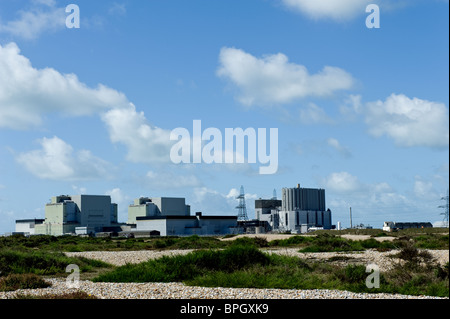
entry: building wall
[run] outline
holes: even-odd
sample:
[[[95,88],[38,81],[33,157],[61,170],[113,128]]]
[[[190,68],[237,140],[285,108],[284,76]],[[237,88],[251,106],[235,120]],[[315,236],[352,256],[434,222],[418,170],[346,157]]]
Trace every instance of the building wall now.
[[[136,218],[139,217],[144,217],[155,216],[159,215],[159,210],[157,206],[153,203],[148,202],[143,204],[137,205],[130,205],[128,208],[128,224],[136,224]]]
[[[163,216],[190,216],[190,211],[189,206],[185,204],[185,198],[176,198],[162,197],[157,198],[152,198],[152,202],[156,205]]]
[[[137,219],[136,226],[136,231],[150,231],[154,230],[159,231],[161,236],[172,236],[197,235],[223,235],[231,233],[230,227],[236,227],[237,223],[237,218],[227,218],[229,217],[219,218],[215,217],[211,218],[206,217],[200,218],[192,216],[187,218],[180,215],[180,218],[172,217],[167,218],[143,219]]]
[[[57,223],[62,224],[64,221],[64,217],[65,207],[64,203],[59,203],[55,204],[51,203],[53,204],[47,204],[45,207],[45,222],[48,223]]]
[[[325,211],[325,189],[320,189],[302,188],[299,187],[295,188],[282,188],[282,211],[306,210],[310,210]]]
[[[35,229],[36,225],[39,225],[43,223],[43,220],[39,219],[34,219],[30,220],[16,220],[15,227],[15,232],[18,233],[23,233],[31,235],[35,235]]]
[[[224,235],[232,233],[231,227],[236,227],[237,223],[237,218],[210,218],[206,217],[199,220],[199,225],[201,228],[201,235]]]
[[[81,226],[97,227],[101,228],[102,227],[111,225],[111,196],[85,195],[74,195],[76,196],[71,196],[72,200],[76,203],[81,212],[80,221]]]
[[[139,231],[150,231],[154,230],[159,231],[161,236],[167,236],[167,234],[166,219],[150,219],[146,220],[138,220],[136,223],[136,230]]]
[[[196,230],[200,231],[198,221],[194,216],[194,218],[184,219],[186,218],[178,219],[166,219],[166,231],[168,236],[187,235],[197,234],[201,234]]]

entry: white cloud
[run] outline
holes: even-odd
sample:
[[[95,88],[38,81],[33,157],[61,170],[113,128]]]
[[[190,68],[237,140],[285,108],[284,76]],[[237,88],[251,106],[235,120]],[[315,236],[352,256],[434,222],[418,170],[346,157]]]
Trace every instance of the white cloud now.
[[[393,94],[384,101],[379,101],[367,103],[366,110],[366,122],[369,127],[369,131],[373,136],[380,137],[385,135],[393,139],[398,146],[406,146],[404,147],[419,146],[434,147],[439,148],[448,147],[449,143],[449,115],[448,109],[444,104],[415,98],[410,98],[402,94]]]
[[[125,107],[130,104],[124,94],[100,84],[95,88],[90,88],[78,79],[75,74],[62,74],[52,68],[38,69],[34,68],[26,57],[20,54],[20,50],[15,43],[10,43],[4,46],[0,46],[0,128],[19,129],[25,129],[42,125],[44,114],[55,113],[73,116],[79,116],[91,114],[115,107]]]
[[[328,116],[324,110],[315,104],[313,103],[309,103],[309,104],[299,109],[299,114],[300,122],[303,124],[332,124],[334,123],[333,119]]]
[[[196,211],[201,211],[209,215],[236,215],[237,217],[238,212],[236,208],[238,201],[236,198],[239,194],[239,190],[233,187],[226,195],[215,190],[204,187],[198,187],[194,189],[194,199],[190,207]],[[247,213],[251,219],[254,212],[254,200],[258,198],[256,194],[245,193],[245,196],[247,209]]]
[[[325,66],[322,71],[311,75],[308,71],[305,66],[288,62],[288,57],[281,53],[271,55],[267,55],[261,58],[255,57],[239,49],[231,48],[222,48],[219,56],[220,66],[217,72],[218,77],[225,78],[235,85],[240,90],[240,94],[237,99],[241,103],[246,106],[259,105],[268,105],[288,103],[295,100],[311,96],[328,96],[339,90],[350,89],[353,85],[354,80],[350,74],[343,70],[337,67]]]
[[[322,19],[326,18],[338,21],[342,21],[350,19],[359,14],[365,14],[365,9],[368,4],[376,2],[372,0],[322,0],[281,0],[284,5],[288,8],[306,15],[311,18],[316,19]]]
[[[20,163],[32,174],[42,179],[75,181],[76,180],[87,180],[111,177],[113,166],[109,163],[95,156],[89,150],[84,150],[74,151],[73,147],[56,136],[52,138],[44,138],[38,141],[41,146],[41,149],[19,154],[15,159]]]
[[[201,183],[198,178],[194,175],[185,175],[185,176],[171,172],[165,171],[148,171],[146,175],[148,181],[158,189],[167,189],[182,188],[197,187],[201,185]]]
[[[133,199],[129,196],[125,194],[123,190],[119,188],[113,188],[113,189],[106,191],[105,194],[111,196],[111,201],[112,203],[116,203],[118,206],[118,221],[120,222],[128,219],[128,207],[130,203],[131,203]]]
[[[128,107],[120,109],[112,109],[102,115],[102,119],[107,126],[109,132],[110,138],[113,143],[120,143],[126,146],[128,150],[127,159],[132,162],[147,163],[162,163],[170,161],[170,151],[171,147],[175,142],[170,140],[170,131],[153,126],[149,124],[143,112],[137,112],[133,104]]]
[[[332,147],[334,149],[341,155],[345,158],[348,158],[352,156],[352,154],[350,150],[346,147],[342,145],[341,144],[337,139],[333,138],[329,138],[327,141],[328,146]]]
[[[344,172],[334,172],[324,179],[323,183],[326,189],[328,189],[333,192],[340,193],[358,192],[366,188],[361,182],[360,182],[356,176],[354,176],[347,172],[343,171]]]
[[[9,21],[4,24],[0,24],[0,33],[5,33],[28,40],[37,38],[41,34],[45,32],[53,32],[59,30],[63,30],[65,27],[65,21],[66,17],[65,8],[56,6],[56,2],[52,0],[33,0],[31,6],[28,11],[22,10],[18,11],[18,19]]]
[[[111,15],[117,15],[122,16],[126,14],[127,12],[126,6],[124,3],[120,3],[114,2],[108,10],[108,13]]]

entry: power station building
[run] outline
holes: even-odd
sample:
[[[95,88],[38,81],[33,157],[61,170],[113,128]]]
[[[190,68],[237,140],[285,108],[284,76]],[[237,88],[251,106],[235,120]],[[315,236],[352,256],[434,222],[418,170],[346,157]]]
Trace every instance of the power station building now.
[[[29,229],[28,233],[37,235],[41,234],[58,236],[68,234],[92,234],[105,231],[108,228],[113,228],[118,226],[117,219],[117,204],[111,202],[111,196],[95,195],[61,195],[52,197],[51,202],[45,205],[45,220],[16,220],[16,232],[26,232],[23,230]]]
[[[282,200],[271,199],[269,200],[263,199],[255,200],[255,211],[257,220],[264,223],[267,231],[291,232],[296,233],[305,233],[311,228],[315,228],[332,229],[332,224],[331,211],[326,209],[325,194],[325,189],[301,188],[299,183],[296,188],[282,188]]]
[[[132,226],[130,232],[159,234],[160,236],[197,235],[225,235],[233,232],[237,224],[237,216],[204,216],[201,212],[197,212],[195,216],[191,216],[190,211],[190,206],[185,204],[185,198],[174,198],[164,197],[154,198],[142,197],[134,200],[134,204],[128,206],[128,224]]]
[[[163,197],[139,197],[128,208],[128,218],[127,223],[118,223],[118,209],[117,204],[111,202],[111,197],[106,195],[64,195],[52,197],[51,202],[45,205],[45,219],[16,220],[16,233],[32,235],[52,235],[57,236],[69,234],[78,235],[88,235],[102,233],[106,235],[116,233],[120,236],[149,236],[153,235],[168,236],[211,235],[222,235],[246,232],[280,232],[305,233],[312,228],[332,229],[331,211],[326,209],[325,190],[321,189],[303,188],[299,185],[295,188],[282,188],[282,200],[270,199],[260,199],[255,201],[255,207],[256,219],[238,221],[238,215],[210,216],[203,215],[200,211],[192,216],[190,206],[186,205],[185,198]]]

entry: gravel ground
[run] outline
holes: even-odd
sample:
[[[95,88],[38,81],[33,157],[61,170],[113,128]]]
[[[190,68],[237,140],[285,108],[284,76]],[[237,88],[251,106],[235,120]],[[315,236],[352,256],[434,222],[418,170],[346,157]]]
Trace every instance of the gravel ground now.
[[[379,294],[355,293],[346,291],[328,290],[261,289],[239,288],[224,288],[218,287],[214,288],[196,287],[186,286],[181,283],[94,283],[90,281],[80,281],[80,286],[78,289],[96,297],[102,299],[441,299],[441,298],[422,296],[410,296],[394,294],[387,294],[383,293]],[[52,284],[51,288],[30,290],[18,290],[14,292],[0,292],[0,299],[6,299],[13,298],[17,293],[38,296],[42,296],[45,294],[59,294],[77,290],[75,288],[67,289],[65,279],[48,279]]]
[[[434,297],[422,296],[409,296],[394,294],[378,294],[356,293],[346,291],[328,290],[257,289],[243,288],[211,288],[186,286],[181,283],[96,283],[86,280],[80,280],[80,285],[78,289],[102,299],[439,299]],[[287,249],[265,250],[268,252],[289,255],[317,261],[334,257],[336,263],[343,263],[376,264],[383,271],[391,268],[394,260],[388,256],[394,254],[398,251],[380,252],[373,250],[361,252],[331,253],[299,253],[297,248]],[[69,256],[83,256],[89,258],[101,260],[119,266],[128,263],[138,263],[153,258],[158,258],[164,255],[186,254],[193,250],[180,250],[172,251],[131,251],[109,252],[79,252],[65,253]],[[0,292],[0,299],[7,299],[12,298],[17,294],[29,294],[39,296],[46,294],[57,294],[66,293],[74,289],[67,288],[65,278],[51,278],[47,280],[52,283],[51,287],[45,289],[25,290],[19,290],[12,292]],[[429,250],[438,263],[443,264],[449,261],[449,250]]]

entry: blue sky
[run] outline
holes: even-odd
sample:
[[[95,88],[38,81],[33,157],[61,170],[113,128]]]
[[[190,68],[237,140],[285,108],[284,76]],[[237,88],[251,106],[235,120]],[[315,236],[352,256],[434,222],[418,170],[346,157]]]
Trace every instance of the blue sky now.
[[[245,187],[250,218],[254,216],[254,199],[271,197],[274,188],[280,196],[282,187],[294,187],[299,183],[304,187],[325,188],[328,208],[333,211],[333,223],[340,221],[345,228],[349,226],[348,210],[352,207],[354,225],[362,223],[381,228],[383,221],[440,221],[439,208],[449,185],[449,84],[448,1],[442,0],[344,0],[340,1],[282,0],[182,0],[120,1],[1,0],[0,5],[0,233],[13,231],[15,219],[44,218],[44,205],[50,197],[61,194],[110,194],[119,205],[119,221],[127,221],[127,205],[138,196],[185,196],[193,212],[202,211],[206,214],[237,214],[235,198],[241,185]],[[258,164],[173,164],[168,157],[173,142],[168,137],[173,129],[181,127],[192,131],[193,120],[201,120],[203,129],[213,127],[223,132],[228,128],[278,128],[278,170],[276,174],[259,175]],[[380,29],[366,28],[366,5],[376,3],[380,9]],[[73,2],[80,8],[80,28],[67,28],[65,7]]]

